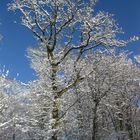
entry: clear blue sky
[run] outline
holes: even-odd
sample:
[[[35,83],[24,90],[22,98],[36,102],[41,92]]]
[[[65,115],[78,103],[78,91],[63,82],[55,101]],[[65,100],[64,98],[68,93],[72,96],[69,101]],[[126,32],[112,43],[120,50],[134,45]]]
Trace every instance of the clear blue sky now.
[[[27,51],[26,53],[27,48],[31,46],[35,46],[36,42],[33,38],[31,32],[27,29],[24,26],[20,25],[19,17],[19,13],[15,14],[12,12],[8,12],[7,9],[7,3],[12,1],[10,0],[0,0],[0,23],[1,21],[0,30],[0,34],[2,34],[4,38],[0,44],[0,66],[1,68],[4,64],[7,70],[8,68],[10,72],[10,78],[14,78],[16,75],[16,73],[20,73],[16,80],[20,80],[23,82],[27,82],[27,81],[35,79],[35,75],[34,71],[30,68],[30,62],[28,58],[26,57]],[[115,17],[119,24],[123,29],[124,33],[125,31],[124,38],[127,38],[126,39],[134,35],[140,36],[140,0],[99,0],[99,2],[96,8],[102,11],[104,11],[115,14]],[[138,41],[128,45],[127,50],[132,51],[133,51],[135,55],[136,55],[140,54],[140,41]],[[15,24],[14,21],[18,21]]]

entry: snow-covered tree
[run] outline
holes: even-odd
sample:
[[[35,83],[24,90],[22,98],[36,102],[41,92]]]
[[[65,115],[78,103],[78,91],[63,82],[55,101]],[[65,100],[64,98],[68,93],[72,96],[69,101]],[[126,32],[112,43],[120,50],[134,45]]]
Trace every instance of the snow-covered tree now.
[[[23,102],[24,92],[27,91],[23,85],[19,82],[11,79],[8,77],[8,71],[6,72],[3,70],[2,69],[0,76],[0,139],[5,140],[10,139],[14,140],[19,139],[25,140],[26,139],[24,131],[24,127],[25,128],[23,124],[28,121],[24,120],[26,115],[26,106],[22,106],[26,104]]]
[[[75,55],[66,58],[61,65],[58,70],[58,88],[62,88],[69,84],[75,77],[75,72],[80,70],[80,74],[86,76],[83,81],[79,84],[75,85],[62,96],[60,102],[61,104],[59,116],[59,139],[85,139],[94,140],[99,138],[104,140],[109,139],[118,139],[124,138],[129,139],[132,132],[134,137],[134,129],[137,125],[134,118],[137,108],[135,103],[139,94],[139,68],[129,59],[125,53],[121,53],[117,56],[113,51],[111,56],[107,51],[103,52],[98,51],[94,53],[91,53],[87,56],[80,60],[76,68],[75,65]],[[49,138],[50,134],[51,122],[50,124],[51,116],[50,116],[53,106],[53,102],[52,98],[53,94],[50,92],[51,88],[49,78],[49,66],[46,67],[46,59],[41,59],[47,57],[43,57],[48,54],[40,49],[30,49],[29,53],[32,60],[32,67],[36,70],[40,77],[36,82],[31,83],[31,93],[30,95],[33,102],[33,108],[32,113],[33,124],[35,121],[36,128],[35,132],[37,136],[41,135],[42,139]],[[129,126],[133,127],[133,130],[131,127],[131,130]]]
[[[96,0],[91,0],[87,1],[83,0],[46,0],[29,0],[31,1],[23,0],[15,0],[9,5],[9,9],[14,10],[19,10],[22,14],[22,24],[31,30],[36,38],[40,44],[39,50],[44,51],[39,61],[43,61],[42,64],[35,66],[36,69],[39,75],[46,77],[45,83],[46,87],[45,94],[50,97],[53,102],[52,104],[51,117],[51,126],[50,130],[52,134],[51,139],[53,140],[57,140],[59,136],[58,134],[61,124],[59,119],[61,112],[61,107],[60,103],[63,95],[68,92],[82,82],[86,77],[92,73],[92,71],[87,72],[85,75],[82,75],[79,68],[80,62],[88,51],[93,49],[101,45],[106,47],[117,46],[126,46],[130,42],[137,39],[137,37],[131,38],[126,41],[117,39],[117,34],[122,32],[113,18],[113,15],[108,13],[102,12],[95,13],[94,11],[96,2]],[[71,53],[76,54],[72,56],[75,58],[69,63],[73,63],[73,69],[70,69],[71,73],[71,78],[69,74],[65,77],[68,77],[64,83],[61,82],[62,76],[65,76],[67,74],[61,68],[65,62],[69,58]],[[39,52],[32,51],[32,57],[36,57],[36,60]]]
[[[129,60],[126,54],[122,53],[118,55],[110,55],[106,52],[102,53],[97,53],[87,58],[86,64],[87,66],[85,71],[93,69],[93,73],[87,77],[85,81],[81,84],[75,87],[75,90],[72,90],[71,93],[63,95],[63,99],[65,103],[63,109],[67,111],[63,119],[65,123],[65,129],[63,125],[63,129],[67,132],[67,139],[85,139],[94,140],[99,139],[103,140],[116,139],[114,140],[123,139],[140,139],[134,134],[138,134],[136,130],[138,123],[135,122],[135,118],[137,107],[135,103],[139,94],[139,68]]]
[[[119,47],[126,46],[130,42],[138,39],[137,37],[133,37],[126,41],[118,39],[118,34],[122,33],[121,29],[113,18],[113,15],[108,13],[99,11],[95,13],[94,9],[97,2],[96,0],[87,0],[89,1],[81,0],[27,0],[13,0],[13,2],[9,5],[9,9],[14,10],[12,11],[18,10],[22,15],[22,24],[31,30],[37,40],[39,44],[39,49],[30,49],[30,56],[32,59],[32,66],[36,71],[38,75],[43,82],[41,82],[44,86],[42,91],[38,88],[42,95],[46,103],[44,103],[43,109],[41,114],[44,114],[46,104],[48,104],[48,98],[50,98],[50,104],[49,108],[44,116],[38,119],[43,119],[44,124],[42,125],[39,121],[42,129],[46,130],[45,132],[46,134],[49,130],[50,138],[47,134],[47,139],[51,138],[53,140],[61,139],[61,128],[62,124],[60,119],[62,113],[63,96],[68,95],[74,91],[75,87],[80,86],[86,79],[89,76],[93,73],[93,70],[89,68],[86,70],[87,66],[89,66],[84,59],[87,57],[90,51],[99,46],[106,47],[110,47],[114,46]],[[46,118],[48,118],[47,113],[49,109],[50,117],[48,131],[44,126]]]

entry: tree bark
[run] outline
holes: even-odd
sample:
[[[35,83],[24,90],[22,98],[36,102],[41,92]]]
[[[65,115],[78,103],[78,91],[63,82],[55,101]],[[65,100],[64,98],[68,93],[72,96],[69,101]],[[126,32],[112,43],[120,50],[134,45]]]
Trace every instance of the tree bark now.
[[[16,138],[15,129],[16,125],[14,119],[13,120],[13,129],[12,140],[15,140]]]
[[[13,133],[12,140],[15,140],[15,133]]]
[[[54,64],[52,64],[52,77],[51,75],[52,81],[52,89],[54,96],[53,104],[52,115],[53,122],[52,125],[53,134],[51,139],[54,140],[58,140],[57,131],[58,133],[59,123],[59,119],[60,105],[60,97],[58,95],[57,91],[58,89],[56,80],[57,74],[57,68],[58,66]]]
[[[92,124],[93,122],[92,133],[92,140],[96,140],[97,130],[97,114],[98,102],[95,102],[95,106],[93,112],[94,114],[93,121]]]

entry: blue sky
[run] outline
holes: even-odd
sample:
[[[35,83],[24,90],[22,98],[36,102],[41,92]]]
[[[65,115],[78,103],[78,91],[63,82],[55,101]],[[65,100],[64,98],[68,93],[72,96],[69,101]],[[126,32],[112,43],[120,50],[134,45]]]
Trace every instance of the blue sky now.
[[[3,39],[1,43],[0,41],[0,67],[4,66],[10,71],[9,75],[11,79],[12,78],[16,77],[16,74],[19,73],[19,75],[16,79],[21,81],[24,82],[35,79],[35,73],[30,67],[30,62],[28,58],[26,57],[27,53],[27,48],[31,46],[35,46],[36,42],[32,35],[32,33],[26,28],[20,24],[19,15],[20,17],[19,13],[15,13],[7,11],[7,3],[11,2],[13,0],[0,0],[0,23],[1,21],[0,30],[0,34],[2,34],[4,38]],[[140,36],[140,0],[99,0],[98,4],[97,4],[96,8],[102,11],[105,11],[114,14],[117,21],[122,28],[125,33],[123,37],[124,38],[126,39],[134,35]],[[132,53],[136,55],[140,54],[140,41],[138,41],[128,45],[125,49],[129,50],[134,52]]]

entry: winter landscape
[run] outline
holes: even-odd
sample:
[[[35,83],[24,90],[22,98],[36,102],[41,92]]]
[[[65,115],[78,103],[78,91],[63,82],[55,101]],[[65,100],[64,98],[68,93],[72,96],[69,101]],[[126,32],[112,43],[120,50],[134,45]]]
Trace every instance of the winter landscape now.
[[[3,47],[6,41],[8,42],[8,31],[12,33],[14,38],[20,31],[21,40],[16,39],[12,40],[12,35],[9,40],[9,44],[15,42],[14,46],[20,42],[21,46],[16,45],[22,52],[22,45],[28,44],[26,47],[26,55],[17,51],[15,47],[11,48],[7,46],[7,50],[5,60],[8,58],[7,62],[0,60],[1,66],[0,75],[0,140],[140,140],[140,54],[140,49],[134,49],[134,53],[128,49],[136,43],[140,46],[139,37],[140,33],[139,31],[135,34],[131,34],[129,37],[125,35],[116,17],[119,16],[103,10],[100,4],[102,0],[12,0],[1,0],[0,4],[0,8],[5,10],[7,13],[1,10],[0,19],[1,48],[0,53],[0,59],[4,56],[2,52],[4,48]],[[19,66],[26,80],[20,79],[20,70],[14,77],[11,70],[8,69],[9,62],[14,63],[9,59],[13,53],[16,56],[14,60],[18,62],[17,70]],[[28,76],[26,68],[20,59],[21,56],[28,60],[30,68],[32,70]],[[9,14],[9,19],[5,18]],[[135,29],[132,26],[131,30]],[[25,41],[27,37],[28,41]]]

